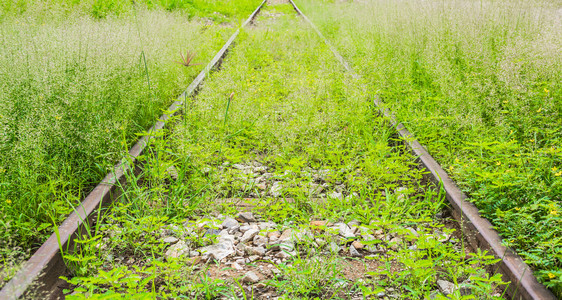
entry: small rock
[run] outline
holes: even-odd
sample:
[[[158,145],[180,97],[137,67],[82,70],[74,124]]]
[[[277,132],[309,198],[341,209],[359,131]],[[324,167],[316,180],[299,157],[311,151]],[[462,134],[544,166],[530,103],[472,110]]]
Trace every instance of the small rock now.
[[[271,231],[273,232],[268,232],[267,235],[268,238],[270,238],[274,237],[279,238],[280,236],[281,235],[279,231]]]
[[[436,297],[441,293],[437,290],[435,290],[431,292],[429,296],[429,299],[433,300],[438,298]]]
[[[190,251],[189,253],[189,257],[195,257],[200,256],[200,252],[196,251]]]
[[[291,229],[286,229],[283,233],[279,238],[279,240],[280,242],[285,241],[291,239],[293,234],[293,230]]]
[[[356,249],[363,249],[364,247],[364,246],[361,242],[356,240],[357,241],[353,241],[352,246]]]
[[[266,249],[262,247],[246,247],[245,251],[249,254],[251,255],[255,255],[264,256],[266,252]]]
[[[161,239],[163,240],[160,240],[164,243],[172,244],[178,242],[178,238],[172,236],[168,236]]]
[[[340,247],[334,242],[332,242],[334,241],[330,242],[329,247],[330,251],[334,253],[338,253],[340,251]]]
[[[235,263],[240,264],[240,265],[245,264],[245,259],[243,258],[239,258],[235,260]]]
[[[250,271],[246,273],[242,279],[242,282],[247,283],[251,283],[249,284],[255,283],[259,281],[259,277],[252,271]]]
[[[448,295],[453,293],[455,288],[455,285],[451,282],[450,282],[443,280],[437,280],[437,284],[439,289],[444,295]]]
[[[220,224],[224,227],[222,228],[230,229],[234,227],[239,226],[239,222],[232,218],[228,217]]]
[[[231,266],[236,270],[241,271],[239,270],[243,270],[243,267],[238,264],[237,262],[233,262]]]
[[[309,189],[310,194],[315,195],[322,193],[324,191],[324,187],[322,185],[316,184],[311,184],[311,186],[310,191]]]
[[[249,168],[249,167],[242,164],[233,164],[232,166],[237,169],[240,170],[244,170],[248,168]]]
[[[250,229],[253,228],[249,225],[242,225],[241,227],[240,225],[239,231],[243,233],[244,233]]]
[[[260,189],[261,190],[265,190],[267,187],[266,183],[258,183],[260,184],[256,184],[256,187]]]
[[[252,255],[248,257],[248,260],[251,262],[258,260],[260,257],[257,255]]]
[[[468,279],[459,285],[459,289],[461,296],[465,296],[472,295],[472,290],[470,284],[471,286],[470,280]]]
[[[412,235],[416,237],[420,237],[419,236],[418,232],[414,229],[410,227],[405,228],[408,230],[409,230]]]
[[[268,240],[267,238],[263,236],[258,234],[253,239],[253,241],[254,245],[259,246],[267,246],[268,242]]]
[[[396,251],[397,250],[400,248],[402,241],[403,240],[397,237],[393,237],[389,242],[390,247],[391,249]]]
[[[221,231],[222,230],[214,229],[209,229],[205,232],[204,237],[213,236],[215,236],[219,234]]]
[[[362,257],[362,256],[356,249],[353,245],[350,245],[349,250],[350,248],[350,253],[351,257]]]
[[[282,252],[278,252],[275,256],[275,257],[283,259],[288,259],[292,257],[292,256],[296,254],[297,253],[290,252],[280,251]]]
[[[329,194],[329,196],[330,198],[343,200],[343,198],[344,198],[342,193],[340,192],[335,191]]]
[[[278,197],[281,196],[282,187],[280,183],[279,182],[275,182],[271,188],[270,190],[270,194],[274,197]]]
[[[207,255],[212,256],[215,260],[219,261],[229,256],[230,255],[235,253],[234,249],[233,244],[228,241],[221,240],[219,243],[212,245],[200,248],[199,250],[203,255]]]
[[[240,212],[236,218],[242,222],[249,223],[253,222],[257,222],[257,221],[252,212]]]
[[[176,168],[172,165],[166,169],[166,171],[170,177],[174,180],[177,180],[178,178],[178,173]]]
[[[287,251],[291,251],[295,249],[295,243],[293,241],[289,240],[287,241],[281,242],[279,245],[281,250]]]
[[[187,244],[183,241],[180,241],[173,245],[166,251],[165,256],[167,259],[172,258],[177,258],[183,255],[185,255],[189,253],[189,248]]]
[[[387,295],[383,292],[380,292],[375,295],[380,298],[381,298]]]
[[[345,238],[352,238],[356,236],[354,234],[350,227],[346,225],[348,224],[342,223],[336,223],[333,228],[337,228],[339,232],[339,235]]]
[[[242,243],[245,243],[249,241],[255,237],[259,232],[259,230],[255,229],[248,229],[250,230],[246,231],[240,239],[241,244]]]

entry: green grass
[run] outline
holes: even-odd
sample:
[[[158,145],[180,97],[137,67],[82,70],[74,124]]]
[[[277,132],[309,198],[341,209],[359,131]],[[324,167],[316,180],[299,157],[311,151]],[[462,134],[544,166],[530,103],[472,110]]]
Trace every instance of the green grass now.
[[[515,249],[533,269],[540,280],[562,297],[562,245],[560,240],[562,216],[562,85],[562,58],[559,53],[562,46],[562,29],[560,21],[560,3],[548,1],[428,1],[403,2],[381,1],[344,3],[329,1],[303,1],[297,2],[351,63],[387,105],[464,189],[486,218],[490,219],[504,239],[505,244]]]
[[[391,286],[410,299],[428,298],[438,278],[459,282],[470,277],[479,282],[473,290],[478,299],[494,299],[494,287],[504,284],[498,275],[488,276],[482,266],[496,261],[483,253],[468,255],[464,247],[455,248],[452,243],[439,242],[438,232],[453,232],[433,217],[441,210],[444,199],[437,187],[421,182],[423,171],[416,168],[415,159],[395,137],[393,130],[385,126],[389,122],[378,115],[363,81],[351,79],[319,38],[285,6],[266,9],[253,27],[243,32],[219,71],[211,74],[200,93],[190,101],[183,115],[170,120],[166,139],[154,139],[142,161],[142,173],[123,188],[124,193],[98,231],[83,239],[76,252],[65,255],[67,260],[78,262],[69,281],[76,287],[75,299],[135,294],[151,297],[189,297],[195,299],[215,299],[221,297],[252,299],[252,293],[243,292],[235,281],[208,277],[207,270],[213,264],[192,268],[192,259],[165,260],[163,244],[158,242],[162,232],[172,229],[180,238],[185,239],[185,221],[200,221],[202,216],[214,213],[235,214],[238,208],[221,201],[227,198],[252,198],[263,218],[290,228],[304,228],[314,219],[340,221],[360,220],[370,228],[392,234],[407,235],[409,226],[415,226],[420,233],[420,237],[408,236],[422,252],[403,248],[372,258],[383,266],[364,281],[351,281],[343,276],[343,258],[335,256],[325,257],[312,254],[310,243],[301,243],[301,255],[280,266],[281,274],[267,282],[283,295],[282,299],[347,299],[340,284],[369,297]],[[256,162],[261,162],[281,185],[279,197],[260,196],[255,183],[256,176],[237,169],[235,164]],[[320,199],[309,191],[315,180],[311,170],[326,169],[326,195],[342,187],[343,197],[324,197]],[[115,257],[134,258],[133,266],[121,262]],[[280,11],[288,11],[277,19],[268,17]],[[177,180],[170,175],[170,165],[177,170]],[[125,278],[139,278],[132,282]]]
[[[164,9],[168,11],[180,11],[188,18],[201,18],[210,20],[221,23],[226,22],[236,22],[246,18],[257,6],[261,2],[254,0],[228,0],[224,1],[210,0],[143,0],[139,1],[121,0],[88,0],[84,1],[72,0],[5,0],[0,5],[0,20],[7,16],[40,11],[46,12],[59,11],[67,13],[80,13],[91,16],[96,19],[103,19],[124,14],[129,14],[134,10],[132,3],[134,2],[136,6],[148,9]]]
[[[28,257],[53,231],[53,225],[62,221],[83,198],[112,168],[142,132],[150,127],[167,107],[182,91],[225,42],[237,25],[225,26],[199,19],[188,20],[191,15],[183,10],[167,11],[156,6],[150,9],[142,5],[134,6],[128,2],[127,9],[102,20],[77,7],[82,4],[60,1],[18,1],[28,8],[17,11],[6,6],[13,2],[4,2],[0,25],[0,260],[5,268],[0,269],[2,282],[10,277],[14,270],[11,266]],[[246,1],[234,10],[233,4],[223,6],[225,10],[232,9],[232,16],[224,19],[235,22],[244,13],[246,18],[260,1]],[[179,52],[187,50],[198,54],[193,61],[204,64],[187,68],[174,62],[181,60]]]

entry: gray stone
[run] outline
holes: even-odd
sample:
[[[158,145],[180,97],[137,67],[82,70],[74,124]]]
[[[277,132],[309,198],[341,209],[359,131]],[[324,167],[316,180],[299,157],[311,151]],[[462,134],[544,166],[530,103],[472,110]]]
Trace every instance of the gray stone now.
[[[310,191],[309,189],[310,194],[315,195],[322,193],[324,191],[324,187],[322,185],[316,184],[311,184],[311,186]]]
[[[180,241],[173,245],[166,251],[165,256],[168,259],[173,258],[177,258],[181,256],[186,255],[189,253],[189,248],[187,244],[183,241]]]
[[[212,245],[200,248],[199,250],[203,255],[207,255],[212,256],[215,260],[219,261],[235,253],[235,251],[232,243],[228,241],[224,240],[220,240],[219,243]]]
[[[242,221],[248,223],[253,222],[257,222],[257,221],[252,212],[240,212],[237,217]]]
[[[248,260],[251,262],[258,260],[260,257],[257,255],[252,255],[248,257]]]
[[[167,236],[161,239],[163,240],[160,240],[164,243],[172,244],[178,242],[178,238],[171,236]]]
[[[233,262],[231,266],[236,270],[241,271],[239,270],[243,270],[243,267],[238,264],[237,262]]]
[[[340,247],[334,242],[332,242],[334,241],[330,242],[329,247],[330,251],[334,253],[338,253],[340,251]]]
[[[441,293],[437,290],[435,290],[431,292],[429,296],[429,299],[433,300],[438,298],[436,297]]]
[[[412,235],[416,237],[419,237],[419,233],[414,229],[410,227],[405,228],[408,230],[409,230]]]
[[[243,243],[245,243],[249,241],[255,237],[259,232],[259,230],[253,229],[249,229],[249,230],[245,232],[243,236],[240,238],[240,242]]]
[[[467,280],[463,282],[459,285],[459,289],[461,296],[465,296],[472,295],[471,281],[468,279]]]
[[[178,173],[176,168],[172,165],[166,169],[166,171],[170,177],[171,178],[174,180],[177,180],[178,178]]]
[[[393,237],[389,242],[390,247],[391,249],[396,251],[397,250],[401,247],[402,239],[401,239],[397,237]]]
[[[240,170],[244,170],[249,168],[251,167],[241,164],[233,164],[232,166],[237,169]]]
[[[293,242],[289,241],[285,241],[279,244],[279,249],[283,251],[291,251],[293,250],[295,246]]]
[[[243,233],[249,230],[250,228],[251,230],[251,226],[249,225],[242,225],[241,227],[240,225],[239,231]]]
[[[250,271],[246,273],[242,279],[242,282],[247,283],[251,283],[249,284],[255,283],[259,281],[259,277],[252,271]]]
[[[282,251],[275,254],[275,257],[283,259],[288,259],[297,254],[295,253],[297,252],[290,252]]]
[[[265,166],[257,166],[259,167],[254,167],[253,171],[257,173],[264,173],[267,169],[267,167]]]
[[[280,183],[279,182],[275,182],[271,188],[270,190],[270,194],[274,197],[278,197],[281,196],[282,187]]]
[[[262,247],[246,247],[245,250],[248,254],[253,255],[257,255],[261,256],[265,255],[266,251],[266,249]]]
[[[443,280],[437,280],[437,284],[439,289],[444,295],[448,295],[453,293],[455,289],[455,285],[451,282],[450,282]]]
[[[286,241],[291,239],[293,234],[293,230],[291,229],[286,229],[281,235],[278,239],[279,242]]]
[[[204,237],[213,236],[219,235],[218,234],[222,231],[218,229],[209,229],[205,231]]]
[[[235,260],[235,263],[242,265],[245,264],[245,259],[243,258],[239,258]]]
[[[343,223],[336,223],[333,228],[337,228],[338,230],[339,235],[345,238],[351,238],[355,237],[355,235],[352,230],[347,224]]]
[[[239,226],[239,222],[232,218],[228,217],[222,222],[223,229],[224,228],[230,229],[236,226]]]
[[[329,194],[329,196],[330,198],[343,200],[343,198],[344,198],[342,193],[341,192],[337,192],[335,191]]]
[[[350,251],[350,255],[353,257],[362,257],[362,256],[356,249],[353,245],[350,245],[349,249]]]
[[[257,246],[267,246],[268,242],[268,239],[265,237],[261,235],[256,235],[253,239],[254,244]]]

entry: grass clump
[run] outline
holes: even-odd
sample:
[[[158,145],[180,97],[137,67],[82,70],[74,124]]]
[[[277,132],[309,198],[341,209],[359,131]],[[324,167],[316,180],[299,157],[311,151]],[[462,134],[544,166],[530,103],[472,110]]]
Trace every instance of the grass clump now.
[[[491,220],[507,245],[514,248],[535,271],[535,276],[562,297],[562,263],[560,255],[560,211],[562,200],[562,148],[562,103],[561,98],[562,61],[559,53],[562,46],[559,4],[546,1],[512,1],[492,2],[488,1],[404,2],[373,1],[368,3],[332,3],[313,1],[299,1],[304,9],[351,62],[398,117],[440,162],[470,196],[486,218]]]
[[[62,221],[92,188],[104,177],[138,137],[137,133],[147,129],[203,67],[197,66],[184,67],[173,62],[181,59],[179,53],[187,50],[198,53],[194,62],[207,62],[224,43],[235,28],[186,21],[187,15],[182,12],[170,12],[157,8],[150,10],[129,5],[131,10],[117,17],[98,20],[78,10],[67,13],[56,10],[44,15],[40,4],[32,8],[0,19],[0,146],[0,256],[3,261],[16,257],[23,260],[52,233],[53,225]],[[23,249],[24,255],[14,255],[14,249]]]

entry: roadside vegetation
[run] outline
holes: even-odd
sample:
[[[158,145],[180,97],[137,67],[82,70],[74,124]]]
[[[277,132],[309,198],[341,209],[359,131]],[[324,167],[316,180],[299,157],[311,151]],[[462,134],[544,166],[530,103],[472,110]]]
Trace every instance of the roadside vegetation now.
[[[62,221],[82,199],[105,175],[144,130],[151,126],[162,112],[182,91],[203,66],[197,65],[186,67],[176,63],[182,60],[180,53],[190,52],[196,55],[192,63],[207,63],[238,25],[238,18],[246,18],[260,1],[243,1],[234,9],[234,3],[220,5],[225,12],[218,22],[213,22],[212,14],[196,14],[197,18],[192,18],[191,8],[150,6],[144,4],[134,5],[129,2],[121,2],[122,10],[110,10],[103,18],[92,11],[95,3],[111,3],[105,1],[91,2],[69,1],[2,1],[0,23],[0,285],[16,271],[18,263],[27,258],[53,231],[53,225]],[[219,2],[205,1],[205,6],[191,5],[207,12]]]
[[[394,113],[447,170],[504,238],[505,244],[515,249],[535,271],[535,276],[562,297],[562,72],[562,26],[560,1],[357,1],[345,2],[301,0],[297,2],[344,55]]]
[[[444,197],[439,188],[421,180],[424,171],[417,168],[415,160],[397,139],[387,120],[378,115],[363,81],[351,79],[316,34],[286,4],[264,9],[253,26],[244,31],[224,62],[220,71],[210,75],[200,93],[189,101],[182,115],[171,119],[164,138],[154,138],[142,162],[140,175],[129,172],[130,179],[109,214],[103,214],[92,234],[83,236],[75,251],[63,251],[72,271],[67,290],[69,299],[100,299],[112,296],[206,299],[255,299],[268,296],[274,299],[358,299],[377,297],[420,299],[447,299],[438,282],[451,282],[450,297],[461,299],[466,292],[479,299],[498,299],[502,293],[496,288],[506,286],[499,274],[486,274],[485,267],[497,260],[485,253],[468,251],[461,236],[442,214]],[[221,244],[230,255],[205,255],[203,248]],[[259,279],[252,279],[248,270],[258,274]],[[242,263],[234,262],[232,256],[240,256]],[[250,240],[243,238],[253,230],[254,234]],[[254,215],[240,213],[250,210]]]

